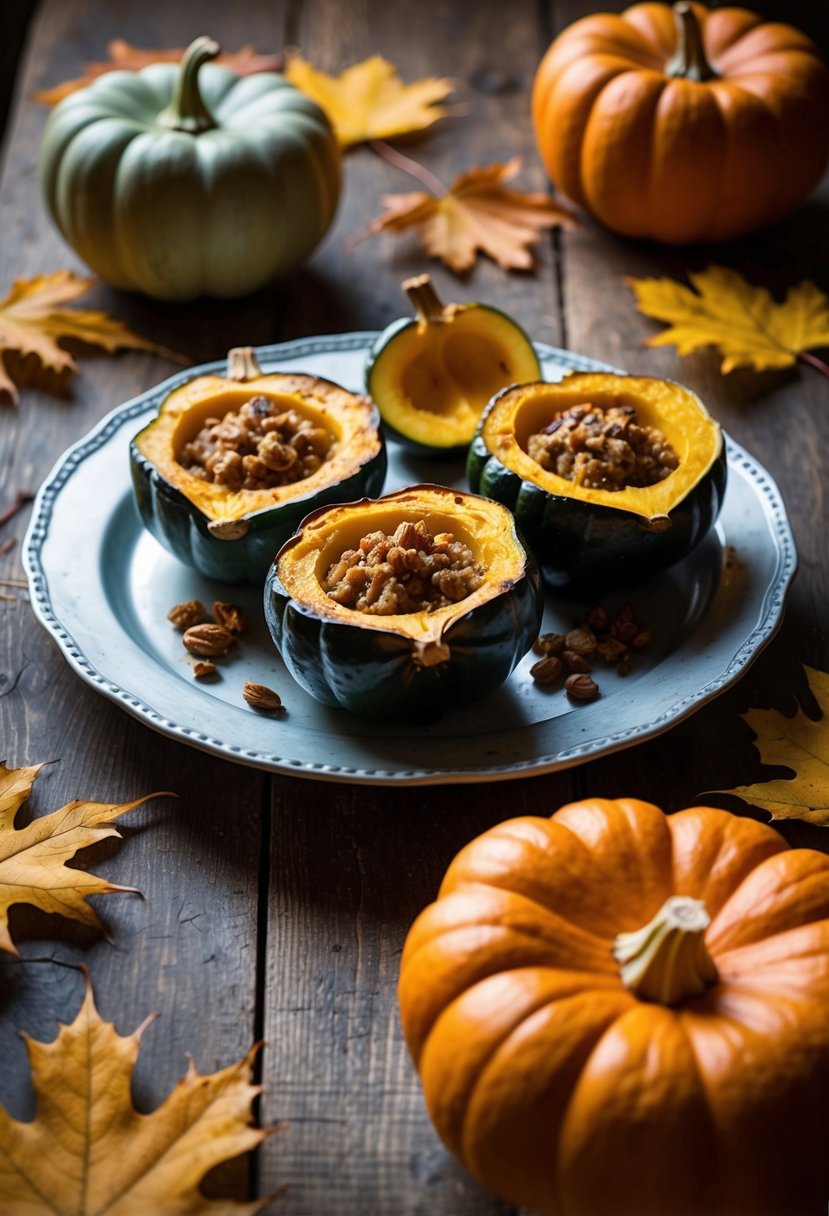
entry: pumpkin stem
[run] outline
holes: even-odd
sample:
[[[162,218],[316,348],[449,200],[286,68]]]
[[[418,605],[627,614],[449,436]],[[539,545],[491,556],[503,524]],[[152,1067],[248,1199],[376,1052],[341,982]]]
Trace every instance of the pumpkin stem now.
[[[702,82],[715,78],[718,74],[707,59],[700,24],[692,4],[683,1],[673,5],[677,36],[677,44],[675,53],[665,66],[665,73],[672,77],[679,77],[697,82]]]
[[[415,309],[416,317],[419,322],[426,324],[440,322],[446,319],[444,306],[437,294],[428,273],[404,280],[402,285]]]
[[[639,930],[617,935],[612,950],[613,956],[620,965],[620,975],[625,986],[642,999],[672,1005],[701,994],[718,979],[717,969],[704,943],[704,934],[710,923],[710,918],[703,902],[686,896],[673,896],[668,899],[653,919]]]
[[[168,129],[196,135],[215,128],[219,126],[202,99],[198,84],[198,74],[202,64],[220,55],[220,46],[212,39],[203,35],[190,44],[183,56],[171,103],[159,116],[159,124]]]
[[[235,381],[243,382],[256,379],[262,375],[262,371],[258,364],[253,347],[232,348],[228,353],[226,378]]]

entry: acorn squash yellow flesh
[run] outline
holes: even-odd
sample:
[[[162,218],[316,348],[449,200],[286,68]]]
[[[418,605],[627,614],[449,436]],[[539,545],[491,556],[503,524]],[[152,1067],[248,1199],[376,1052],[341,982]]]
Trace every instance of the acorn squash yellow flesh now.
[[[134,440],[137,450],[155,466],[161,476],[179,491],[211,521],[239,519],[313,493],[345,479],[380,450],[381,441],[377,431],[374,406],[367,398],[358,397],[330,382],[299,373],[264,374],[234,387],[221,376],[200,376],[170,394],[158,415]],[[183,446],[197,434],[208,417],[220,417],[239,408],[256,395],[278,403],[281,410],[294,410],[334,435],[334,441],[319,469],[301,481],[266,489],[229,492],[226,486],[200,479],[177,462]]]
[[[508,590],[525,574],[526,553],[516,541],[511,513],[498,503],[466,494],[457,494],[443,487],[419,486],[388,495],[383,500],[360,502],[325,508],[304,520],[300,533],[286,543],[276,560],[276,573],[286,593],[297,603],[308,606],[316,616],[377,631],[402,635],[418,642],[438,640],[453,622]],[[424,522],[431,535],[447,531],[467,545],[487,573],[484,583],[464,599],[436,610],[379,616],[344,607],[328,596],[321,583],[330,567],[346,550],[356,548],[363,537],[376,530],[391,536],[401,522]]]
[[[457,446],[470,441],[481,413],[491,396],[506,385],[539,375],[537,359],[522,331],[508,318],[492,308],[474,305],[447,310],[448,316],[439,323],[410,325],[398,332],[378,356],[371,373],[371,390],[389,427],[412,441],[433,448]]]
[[[722,432],[695,394],[674,382],[637,376],[610,376],[604,373],[574,373],[560,382],[519,385],[502,393],[493,403],[482,424],[482,434],[487,448],[506,468],[554,495],[621,510],[649,519],[667,516],[689,493],[707,473],[723,448]],[[588,403],[601,411],[614,406],[634,406],[638,423],[660,429],[679,457],[679,466],[663,480],[646,487],[632,487],[616,491],[585,487],[545,470],[527,454],[528,437],[545,429],[557,414],[576,405]]]

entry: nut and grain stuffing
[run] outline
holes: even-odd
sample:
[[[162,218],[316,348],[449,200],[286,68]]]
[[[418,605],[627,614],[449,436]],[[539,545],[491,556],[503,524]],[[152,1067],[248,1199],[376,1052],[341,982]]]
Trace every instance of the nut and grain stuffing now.
[[[208,417],[195,437],[184,445],[178,462],[190,473],[206,481],[225,486],[231,491],[268,489],[296,483],[308,477],[318,469],[331,452],[335,437],[312,420],[263,396],[254,396],[236,411],[230,411],[222,417]]]
[[[357,548],[347,550],[330,567],[322,581],[323,588],[331,599],[345,607],[365,613],[381,615],[403,614],[435,610],[463,600],[482,584],[485,572],[467,545],[448,532],[431,535],[425,522],[402,522],[392,536],[378,530],[361,538]]]
[[[529,436],[526,453],[544,469],[585,488],[619,491],[629,487],[646,487],[663,480],[678,467],[679,459],[672,446],[659,429],[639,424],[634,407],[628,405],[612,406],[604,410],[585,402],[559,413],[543,430]]]

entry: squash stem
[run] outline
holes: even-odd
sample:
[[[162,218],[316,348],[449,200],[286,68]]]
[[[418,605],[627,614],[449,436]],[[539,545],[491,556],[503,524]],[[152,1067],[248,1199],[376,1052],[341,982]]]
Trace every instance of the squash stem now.
[[[440,322],[445,319],[445,309],[433,286],[431,278],[428,274],[423,274],[404,281],[402,285],[415,309],[416,317],[418,321],[426,324]]]
[[[252,347],[240,347],[231,349],[228,353],[226,378],[234,381],[243,382],[256,379],[263,374],[258,364],[254,351]]]
[[[613,956],[620,965],[620,974],[624,985],[640,998],[669,1006],[701,994],[718,979],[717,969],[705,945],[704,934],[710,923],[710,918],[703,902],[686,896],[673,896],[668,899],[653,919],[639,930],[618,935],[612,948]]]
[[[692,5],[683,0],[673,6],[677,35],[677,43],[675,53],[665,66],[665,73],[672,77],[678,77],[698,82],[702,82],[716,78],[718,74],[707,59],[700,24]]]
[[[168,129],[196,135],[215,128],[218,124],[202,99],[198,83],[198,74],[202,64],[220,55],[220,46],[212,39],[203,35],[190,44],[183,56],[171,103],[159,116],[159,124]]]

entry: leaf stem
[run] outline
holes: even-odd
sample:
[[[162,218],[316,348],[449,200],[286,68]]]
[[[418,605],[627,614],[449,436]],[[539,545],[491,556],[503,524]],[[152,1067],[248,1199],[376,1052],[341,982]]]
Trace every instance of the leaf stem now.
[[[421,164],[402,154],[382,140],[370,140],[368,145],[380,158],[419,181],[433,194],[438,197],[446,197],[449,192],[445,185],[433,174]]]
[[[32,492],[19,490],[13,502],[0,516],[0,527],[8,522],[26,505],[33,500],[34,496]]]
[[[797,358],[813,367],[829,380],[829,365],[817,356],[809,352],[802,351],[798,353]]]

